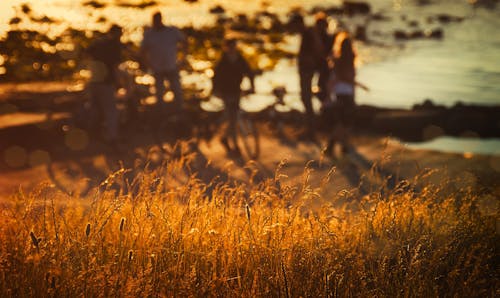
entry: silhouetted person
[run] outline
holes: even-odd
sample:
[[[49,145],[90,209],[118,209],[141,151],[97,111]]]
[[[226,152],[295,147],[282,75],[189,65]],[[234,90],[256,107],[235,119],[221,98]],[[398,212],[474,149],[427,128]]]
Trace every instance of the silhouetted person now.
[[[355,110],[355,87],[356,83],[355,78],[356,74],[354,62],[355,58],[355,54],[350,36],[346,32],[342,32],[337,36],[334,47],[334,64],[331,76],[332,96],[334,98],[333,105],[328,110],[330,111],[328,116],[332,121],[333,129],[329,139],[325,153],[331,155],[334,151],[335,143],[340,143],[343,152],[347,153],[350,148],[349,139],[349,135]]]
[[[177,28],[173,26],[165,26],[162,20],[162,16],[160,12],[156,12],[152,18],[152,28],[144,32],[143,40],[141,44],[141,52],[142,62],[153,71],[153,75],[155,79],[155,84],[157,104],[161,111],[164,105],[163,97],[165,93],[165,79],[169,82],[170,88],[174,94],[174,104],[176,112],[179,113],[182,111],[183,103],[183,93],[179,75],[179,71],[177,62],[178,46],[179,42],[183,45],[182,49],[186,49],[186,39],[183,33]]]
[[[254,93],[254,75],[248,63],[239,52],[237,48],[237,43],[235,39],[225,39],[223,47],[223,53],[221,58],[216,65],[214,72],[213,83],[213,94],[223,99],[225,106],[225,115],[228,123],[226,131],[223,134],[221,141],[228,153],[240,154],[236,138],[236,125],[241,93],[241,84],[244,77],[249,77],[251,85],[250,93]],[[228,139],[232,142],[231,146]]]
[[[106,142],[115,143],[118,138],[119,114],[116,105],[115,93],[117,85],[117,77],[118,67],[122,59],[121,55],[123,46],[120,40],[122,33],[122,28],[114,24],[107,33],[101,38],[93,42],[85,52],[92,58],[91,67],[91,71],[92,75],[90,80],[89,87],[91,102],[89,121],[91,126],[95,126],[98,122],[99,114],[104,117],[106,125]]]
[[[329,60],[331,51],[328,50],[333,47],[334,37],[328,33],[328,22],[326,14],[322,12],[320,12],[315,15],[315,28],[319,36],[320,40],[322,44],[323,51],[322,52],[323,56],[318,62],[318,68],[317,70],[319,74],[318,83],[319,90],[317,96],[321,102],[328,98],[330,89],[328,85],[331,70],[329,66]]]
[[[320,35],[315,27],[306,27],[302,15],[294,15],[290,21],[291,29],[297,32],[301,35],[301,41],[298,56],[298,68],[300,79],[300,87],[301,99],[305,107],[307,126],[307,137],[311,139],[314,138],[314,113],[312,103],[312,80],[326,56],[326,51],[320,37]]]

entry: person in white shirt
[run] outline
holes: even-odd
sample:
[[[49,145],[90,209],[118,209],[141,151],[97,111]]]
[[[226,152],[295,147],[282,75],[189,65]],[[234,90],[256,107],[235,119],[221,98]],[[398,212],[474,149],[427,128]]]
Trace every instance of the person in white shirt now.
[[[170,88],[174,94],[174,105],[177,113],[181,113],[183,104],[183,93],[180,81],[179,71],[177,63],[177,56],[179,48],[179,44],[182,44],[181,49],[186,49],[186,39],[183,33],[175,26],[167,26],[163,24],[161,12],[156,12],[153,16],[152,20],[153,24],[151,29],[145,31],[141,45],[141,55],[142,61],[146,66],[152,70],[155,80],[155,84],[157,103],[161,108],[163,105],[163,97],[165,93],[165,79],[169,82]]]

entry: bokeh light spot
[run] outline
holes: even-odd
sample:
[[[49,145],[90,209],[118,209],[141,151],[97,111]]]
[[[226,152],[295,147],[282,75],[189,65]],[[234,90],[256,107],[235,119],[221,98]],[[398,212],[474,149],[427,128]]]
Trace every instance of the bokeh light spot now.
[[[490,164],[491,168],[498,172],[500,172],[500,156],[492,156],[490,159]]]
[[[487,195],[483,196],[478,200],[478,202],[477,207],[483,216],[493,216],[497,214],[500,210],[499,211],[500,205],[500,203],[498,198],[490,194]]]
[[[17,106],[10,104],[0,104],[0,115],[5,114],[14,113],[18,111],[18,110]]]
[[[464,132],[461,135],[461,137],[468,138],[473,138],[477,139],[480,138],[480,135],[477,133],[473,131],[468,130]]]
[[[174,93],[172,91],[168,91],[164,96],[163,100],[165,101],[163,102],[172,102],[174,99]]]
[[[464,158],[469,159],[473,157],[475,155],[471,152],[464,152],[463,154]]]
[[[423,135],[422,136],[424,140],[431,140],[440,136],[444,135],[444,131],[441,127],[434,125],[430,125],[426,127],[425,127],[423,131]]]
[[[4,159],[6,163],[9,167],[15,168],[19,168],[25,165],[27,160],[27,154],[26,150],[22,147],[18,146],[14,146],[7,148],[4,153]]]
[[[50,163],[50,156],[48,152],[43,150],[35,150],[29,155],[28,162],[31,167],[33,167]]]
[[[75,151],[78,151],[83,150],[88,146],[89,142],[89,138],[87,132],[81,129],[76,128],[70,130],[66,132],[65,139],[65,143],[67,147]]]

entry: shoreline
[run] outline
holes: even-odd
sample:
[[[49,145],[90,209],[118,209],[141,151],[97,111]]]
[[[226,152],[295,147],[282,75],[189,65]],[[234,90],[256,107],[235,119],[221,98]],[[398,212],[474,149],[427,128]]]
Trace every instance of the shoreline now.
[[[422,103],[414,105],[411,109],[385,107],[362,104],[357,106],[356,116],[353,122],[356,130],[362,132],[395,137],[407,142],[425,142],[441,136],[463,137],[484,139],[489,138],[500,138],[500,105],[481,105],[458,103],[450,107],[435,104],[430,100],[426,100]],[[67,81],[39,81],[18,84],[14,83],[0,83],[0,123],[0,129],[14,129],[18,126],[23,126],[23,120],[14,119],[13,115],[18,114],[23,115],[28,121],[31,115],[32,120],[27,122],[37,126],[43,126],[48,122],[64,121],[87,100],[83,84]],[[258,111],[247,113],[253,118],[260,121],[280,121],[287,124],[301,124],[303,113],[295,109],[285,112],[275,111],[271,105]],[[186,98],[186,103],[196,118],[216,118],[219,113],[203,110],[199,104],[207,99],[199,98],[196,94]],[[318,129],[323,132],[329,128],[322,124],[318,122]],[[142,106],[142,113],[146,113],[151,106]],[[118,102],[122,105],[127,103],[122,97]],[[322,115],[317,114],[319,122]]]

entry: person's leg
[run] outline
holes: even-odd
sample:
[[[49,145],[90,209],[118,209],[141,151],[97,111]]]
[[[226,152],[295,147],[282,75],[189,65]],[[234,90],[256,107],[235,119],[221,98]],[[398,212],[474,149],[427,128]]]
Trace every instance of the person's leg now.
[[[305,108],[306,119],[306,123],[307,131],[310,136],[313,136],[314,128],[313,130],[314,113],[312,105],[312,90],[311,86],[314,73],[314,71],[310,70],[299,70],[300,80],[300,85],[301,99]]]
[[[159,73],[154,73],[155,85],[155,96],[157,100],[156,104],[160,107],[163,103],[163,97],[165,93],[165,88],[164,81],[165,77],[164,73],[158,72]]]
[[[84,125],[85,129],[92,133],[99,132],[98,128],[100,123],[101,113],[100,102],[102,97],[100,91],[98,83],[89,83],[89,93],[90,97],[89,102],[90,105],[88,111],[87,119],[84,119]],[[85,108],[82,109],[85,110]]]
[[[118,110],[116,106],[116,101],[114,91],[114,86],[110,84],[100,84],[101,86],[99,87],[101,96],[100,101],[100,105],[105,119],[106,127],[106,137],[108,141],[113,142],[118,139],[119,119],[119,114]]]
[[[155,127],[157,129],[161,131],[164,127],[165,123],[163,118],[165,107],[165,103],[163,99],[166,90],[165,87],[165,73],[161,72],[158,72],[153,74],[155,81],[155,91],[156,103],[153,111],[151,127]]]
[[[354,116],[355,109],[354,100],[354,95],[337,95],[338,100],[342,107],[341,111],[340,120],[339,141],[342,147],[342,153],[348,153],[351,147],[350,138],[352,123]]]
[[[182,87],[180,80],[179,72],[176,69],[175,71],[171,71],[167,73],[167,79],[169,80],[170,86],[171,89],[174,94],[174,102],[175,108],[178,113],[181,113],[183,109],[184,99]]]
[[[320,66],[319,71],[318,86],[320,89],[320,91],[317,96],[318,96],[319,100],[323,102],[325,100],[328,98],[328,84],[330,76],[330,70],[326,61]]]
[[[235,95],[226,95],[224,97],[225,107],[225,111],[224,111],[227,124],[225,132],[224,131],[222,141],[226,149],[232,151],[236,151],[238,150],[236,130],[237,122],[237,118],[239,107],[239,96]],[[232,144],[228,142],[230,140]]]

